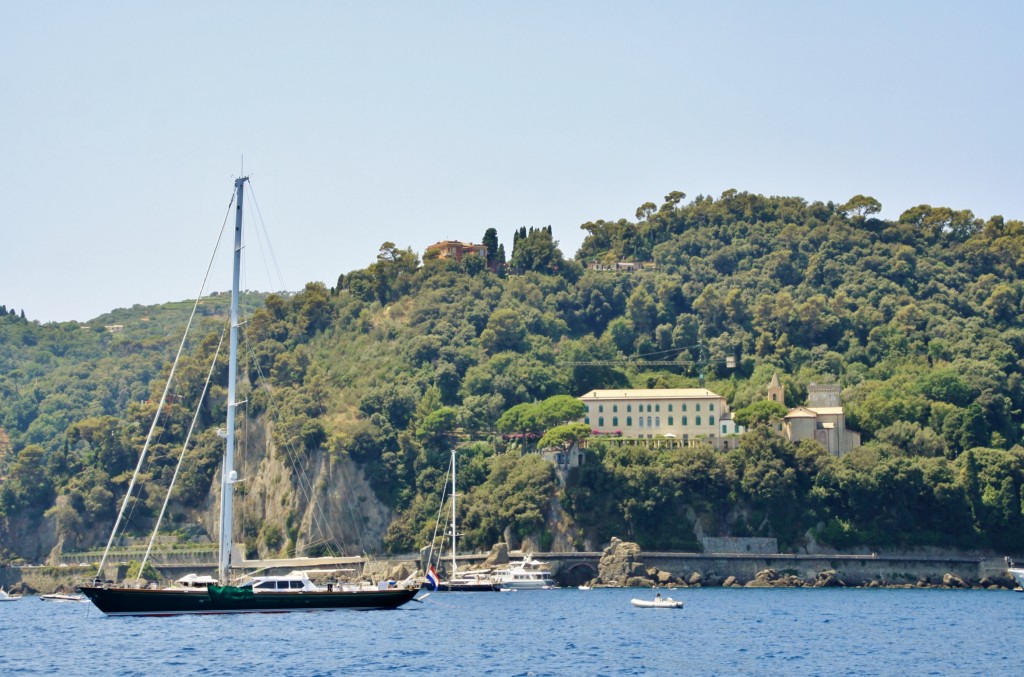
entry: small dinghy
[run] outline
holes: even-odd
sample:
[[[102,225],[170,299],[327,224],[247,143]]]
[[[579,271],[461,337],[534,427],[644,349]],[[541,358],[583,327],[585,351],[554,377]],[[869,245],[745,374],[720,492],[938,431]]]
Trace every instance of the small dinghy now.
[[[45,594],[40,596],[41,601],[68,602],[81,602],[86,601],[84,595],[74,594],[52,593],[54,594]]]
[[[659,594],[654,600],[649,600],[633,598],[630,603],[635,607],[644,608],[656,608],[679,609],[683,607],[683,602],[675,600],[671,598],[661,598]]]

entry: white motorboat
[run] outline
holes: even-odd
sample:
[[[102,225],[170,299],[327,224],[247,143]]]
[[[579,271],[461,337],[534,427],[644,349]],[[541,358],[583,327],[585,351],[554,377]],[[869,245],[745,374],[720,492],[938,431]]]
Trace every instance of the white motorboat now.
[[[40,600],[43,601],[66,602],[83,602],[87,600],[82,594],[74,594],[54,593],[52,594],[48,594],[40,595]]]
[[[22,595],[12,595],[8,593],[0,586],[0,602],[11,601],[17,601],[21,599]]]
[[[494,571],[493,577],[501,590],[541,590],[552,589],[556,587],[549,571],[542,569],[540,562],[528,555],[520,561],[511,563]]]
[[[659,594],[652,600],[633,598],[630,603],[635,607],[644,608],[656,608],[679,609],[683,607],[683,601],[674,600],[672,597],[662,598]]]

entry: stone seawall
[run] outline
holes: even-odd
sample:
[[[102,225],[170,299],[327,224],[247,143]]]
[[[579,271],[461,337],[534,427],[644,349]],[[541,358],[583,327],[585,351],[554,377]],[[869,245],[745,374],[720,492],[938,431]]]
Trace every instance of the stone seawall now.
[[[874,581],[882,585],[908,584],[920,581],[941,582],[945,574],[951,574],[971,583],[1005,576],[1005,562],[1001,559],[988,559],[973,557],[874,556],[868,555],[794,555],[782,554],[768,555],[718,554],[714,553],[694,554],[655,552],[642,552],[640,556],[644,566],[670,572],[684,581],[695,572],[700,573],[705,581],[714,584],[732,576],[741,584],[755,579],[758,573],[767,569],[806,580],[812,580],[823,571],[835,571],[838,578],[848,585],[864,585]]]
[[[819,575],[828,572],[831,579],[852,586],[940,585],[949,574],[969,586],[992,585],[1014,587],[1003,559],[961,555],[847,555],[695,553],[641,551],[634,545],[614,541],[611,547],[602,553],[534,553],[535,558],[548,564],[560,585],[575,586],[598,579],[602,564],[612,562],[612,580],[598,582],[616,585],[682,584],[695,579],[703,585],[721,585],[727,581],[737,586],[757,580],[759,573],[771,570],[782,576],[810,583],[820,579]]]

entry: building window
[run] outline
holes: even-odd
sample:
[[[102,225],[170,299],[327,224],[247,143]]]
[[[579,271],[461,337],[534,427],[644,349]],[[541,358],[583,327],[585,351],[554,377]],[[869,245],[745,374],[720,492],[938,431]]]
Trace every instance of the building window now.
[[[668,405],[668,412],[672,412],[673,410],[673,406],[670,402]]]
[[[612,425],[616,427],[618,426],[618,418],[617,416],[613,416],[612,421]]]
[[[598,408],[599,413],[603,413],[603,404],[600,404]]]
[[[655,427],[660,427],[660,417],[658,416],[656,416],[654,420],[655,424]]]
[[[630,427],[633,425],[631,416],[627,416],[626,419],[626,426]]]
[[[709,411],[714,411],[714,403],[709,403]]]
[[[715,421],[715,417],[713,415],[709,415],[709,425],[714,425]]]
[[[701,410],[701,406],[700,403],[696,403],[695,406],[695,411],[699,412]]]
[[[612,409],[613,413],[617,412],[618,411],[618,407],[617,404],[613,404],[613,408]]]
[[[641,415],[641,417],[638,417],[638,426],[640,427],[644,427],[644,419]]]
[[[682,416],[681,420],[681,424],[682,426],[686,426],[688,425],[688,421],[687,416]]]
[[[687,404],[683,403],[682,406],[682,411],[685,412],[687,411]]]
[[[673,425],[673,417],[671,416],[669,416],[667,420],[668,427]]]
[[[695,424],[696,426],[700,426],[701,424],[701,418],[700,416],[696,416],[695,419]]]
[[[660,410],[660,404],[655,404],[655,412],[659,412]]]
[[[604,420],[603,416],[598,418],[598,426],[599,428],[603,428],[604,426]]]
[[[587,425],[590,425],[590,418],[591,417],[587,416],[584,421]]]
[[[648,403],[646,406],[647,406],[647,409],[646,409],[648,413],[651,412],[651,404]]]
[[[631,404],[627,404],[626,410],[629,414],[632,410]]]
[[[741,432],[740,431],[740,427],[738,423],[733,425],[735,429],[734,432],[737,433]]]
[[[727,426],[726,424],[722,424],[722,433],[723,435],[727,433]]]

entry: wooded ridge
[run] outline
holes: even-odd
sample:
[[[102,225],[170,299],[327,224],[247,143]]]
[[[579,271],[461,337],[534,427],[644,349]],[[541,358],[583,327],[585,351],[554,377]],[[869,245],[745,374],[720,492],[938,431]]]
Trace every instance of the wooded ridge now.
[[[242,540],[252,554],[413,551],[427,544],[433,533],[451,446],[459,448],[460,525],[467,548],[485,548],[502,539],[515,546],[596,550],[615,535],[652,550],[697,550],[700,536],[775,536],[786,552],[808,546],[874,549],[928,546],[1024,553],[1022,417],[1024,223],[995,216],[983,221],[970,212],[920,205],[891,220],[877,218],[882,206],[866,195],[838,204],[729,191],[716,198],[670,193],[661,204],[642,204],[634,219],[583,223],[587,237],[573,259],[565,259],[549,227],[516,230],[508,262],[493,228],[482,233],[496,272],[482,258],[442,259],[383,243],[375,263],[340,276],[333,287],[313,282],[294,295],[249,295],[245,304],[254,311],[244,329],[245,477],[240,489]],[[156,407],[190,303],[116,310],[89,323],[38,324],[4,307],[0,322],[0,558],[43,560],[55,549],[82,550],[104,543]],[[669,450],[638,441],[586,440],[586,462],[563,477],[534,451],[537,443],[567,445],[588,434],[566,427],[566,402],[594,388],[695,388],[703,370],[706,385],[752,423],[737,449],[721,452],[704,445]],[[129,533],[142,537],[153,526],[226,317],[226,299],[218,294],[202,301],[204,334],[180,368],[140,494],[131,501]],[[810,440],[794,445],[776,434],[758,408],[773,373],[781,378],[788,407],[804,403],[809,382],[839,382],[849,426],[861,433],[863,446],[837,459]],[[171,508],[170,531],[183,542],[211,537],[221,442],[211,428],[190,447]],[[223,417],[224,388],[217,386],[203,404],[202,422],[213,429]]]

